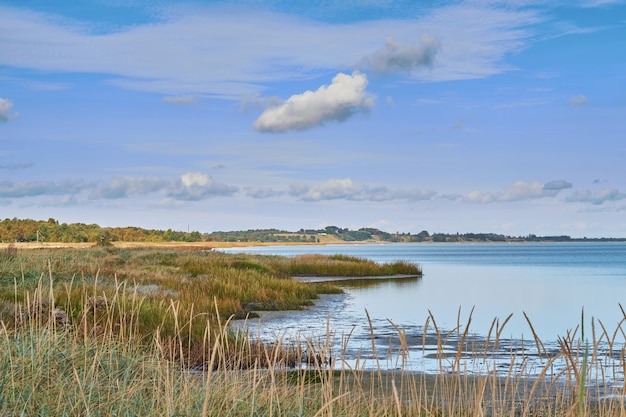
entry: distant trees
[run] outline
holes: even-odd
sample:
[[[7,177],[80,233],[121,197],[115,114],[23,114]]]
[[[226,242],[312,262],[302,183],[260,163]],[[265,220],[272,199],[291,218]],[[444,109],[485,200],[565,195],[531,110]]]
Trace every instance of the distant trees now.
[[[428,240],[430,237],[430,235],[428,231],[424,230],[419,233],[413,236],[412,237],[411,241],[418,242],[422,242]]]
[[[440,233],[436,233],[432,235],[432,241],[435,242],[446,242],[446,237],[447,235]]]
[[[61,223],[51,217],[46,221],[40,221],[28,219],[7,219],[0,221],[0,242],[54,242],[75,243],[86,242],[101,243],[105,240],[110,242],[115,241],[149,241],[153,242],[164,241],[202,241],[205,237],[196,231],[190,233],[170,230],[150,230],[137,227],[103,228],[96,224],[71,223],[73,224]]]
[[[60,223],[52,218],[42,221],[26,219],[8,218],[0,221],[0,242],[92,242],[96,243],[121,241],[150,242],[172,241],[177,242],[223,241],[228,242],[301,242],[310,243],[319,242],[321,236],[330,235],[347,242],[360,241],[403,242],[485,242],[530,241],[564,242],[577,240],[584,241],[626,241],[626,239],[605,238],[593,239],[574,239],[567,235],[551,236],[538,236],[531,234],[526,236],[514,237],[493,233],[467,233],[461,234],[433,233],[423,230],[417,234],[405,233],[388,233],[375,228],[361,228],[357,230],[335,226],[327,226],[321,229],[301,229],[296,233],[277,229],[253,229],[242,231],[218,231],[210,233],[201,233],[197,231],[187,232],[172,230],[143,229],[139,227],[130,227],[104,228],[96,224],[71,223],[73,224]]]

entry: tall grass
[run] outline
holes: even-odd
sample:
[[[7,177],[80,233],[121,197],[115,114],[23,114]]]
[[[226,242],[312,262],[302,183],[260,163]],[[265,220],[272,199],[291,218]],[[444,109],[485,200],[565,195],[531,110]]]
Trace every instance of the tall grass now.
[[[388,348],[397,355],[398,369],[364,370],[365,357],[349,362],[342,361],[344,352],[333,350],[335,336],[331,328],[318,340],[278,338],[271,343],[262,343],[250,334],[232,327],[229,316],[220,310],[230,298],[234,305],[248,299],[258,300],[265,291],[268,300],[284,297],[274,292],[284,284],[291,296],[300,299],[302,289],[274,272],[282,260],[149,251],[125,252],[100,249],[87,252],[13,254],[2,279],[12,288],[4,288],[3,315],[0,324],[0,415],[131,416],[504,416],[626,416],[626,388],[608,384],[616,376],[622,380],[626,366],[624,348],[617,340],[624,335],[621,321],[614,330],[592,321],[591,338],[575,329],[560,340],[560,351],[546,353],[537,337],[535,342],[545,358],[541,369],[530,370],[524,353],[511,352],[508,373],[487,364],[482,370],[468,369],[465,357],[479,358],[488,364],[495,352],[508,318],[501,323],[495,320],[484,344],[473,343],[468,336],[472,315],[456,329],[457,351],[449,353],[449,332],[440,331],[432,314],[425,319],[424,332],[434,329],[439,372],[431,375],[407,371],[403,365],[412,351],[403,329],[396,326],[399,344]],[[616,360],[609,368],[599,359],[608,355]],[[560,360],[566,365],[554,376],[553,364]],[[349,334],[341,344],[345,350],[351,340]],[[371,325],[372,346],[377,337]]]
[[[286,265],[281,265],[291,276],[310,276],[314,275],[321,276],[363,277],[370,276],[413,275],[417,276],[422,274],[420,266],[406,261],[399,261],[380,264],[368,259],[361,258],[344,255],[336,255],[326,256],[315,254],[305,254],[296,256],[292,258],[285,258]]]
[[[35,290],[25,295],[21,321],[12,325],[0,323],[0,416],[28,415],[105,416],[134,415],[241,416],[620,416],[625,414],[623,387],[607,395],[599,395],[591,390],[579,391],[583,356],[572,348],[582,341],[572,333],[563,342],[563,349],[548,360],[543,369],[532,378],[511,371],[505,376],[488,366],[482,373],[470,375],[461,361],[468,344],[459,343],[458,351],[452,356],[445,353],[446,335],[437,331],[440,372],[434,375],[409,372],[402,369],[364,371],[358,362],[351,366],[341,361],[342,352],[330,352],[334,336],[331,328],[321,340],[299,340],[295,343],[279,338],[271,344],[261,344],[245,332],[231,331],[229,321],[217,322],[218,329],[206,320],[202,346],[203,368],[190,368],[184,330],[190,324],[182,322],[176,306],[169,308],[177,338],[163,338],[158,328],[151,340],[146,340],[136,325],[146,297],[119,289],[103,306],[102,316],[95,318],[92,305],[87,299],[78,320],[65,323],[59,320],[57,297],[48,282],[41,282]],[[488,357],[501,327],[494,322],[494,341],[473,347],[476,357]],[[558,358],[565,359],[570,364],[557,379],[550,375],[550,364]],[[588,345],[588,367],[593,368],[600,349],[599,338]],[[401,329],[396,327],[400,341],[398,356],[409,355],[408,346]],[[512,354],[510,368],[514,369],[524,358]],[[426,319],[425,328],[437,328],[434,316]],[[91,324],[94,320],[103,326],[97,331]],[[622,352],[618,366],[625,367]],[[336,363],[330,367],[331,353]],[[452,360],[452,371],[446,371]]]
[[[51,291],[55,294],[54,305],[59,306],[73,323],[80,322],[86,332],[97,333],[109,327],[111,319],[127,323],[122,328],[130,328],[146,339],[152,339],[158,327],[162,340],[172,340],[182,335],[181,339],[186,349],[187,360],[200,362],[203,356],[202,347],[207,321],[217,330],[219,320],[223,321],[230,317],[243,318],[254,315],[260,310],[296,310],[311,305],[320,293],[341,292],[339,288],[330,283],[305,284],[291,279],[298,269],[305,269],[316,276],[335,272],[339,266],[343,275],[361,276],[365,270],[370,274],[388,274],[389,265],[376,265],[364,259],[323,257],[293,259],[271,256],[237,255],[211,251],[140,249],[123,250],[112,247],[96,247],[84,249],[55,249],[19,251],[9,246],[0,256],[0,318],[10,325],[20,316],[16,306],[30,302],[27,298],[38,290]]]

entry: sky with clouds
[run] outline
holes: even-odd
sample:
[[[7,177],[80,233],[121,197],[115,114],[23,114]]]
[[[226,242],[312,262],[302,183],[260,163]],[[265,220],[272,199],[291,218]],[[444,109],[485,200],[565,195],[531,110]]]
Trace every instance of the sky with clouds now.
[[[1,0],[0,5],[0,218],[56,219],[60,221],[205,232],[265,228],[374,227],[390,232],[490,232],[514,235],[626,236],[626,2],[618,0],[550,1],[518,0],[416,1],[362,0],[299,2],[279,0],[195,1],[98,0],[68,1]]]

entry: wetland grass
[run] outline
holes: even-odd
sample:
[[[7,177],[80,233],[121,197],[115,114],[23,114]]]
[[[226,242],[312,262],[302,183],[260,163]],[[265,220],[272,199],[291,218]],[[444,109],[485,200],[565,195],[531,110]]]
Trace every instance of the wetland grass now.
[[[467,335],[472,315],[456,329],[460,341],[456,353],[447,352],[447,334],[438,331],[434,316],[427,317],[424,329],[435,329],[440,372],[431,375],[399,369],[364,370],[359,359],[350,365],[341,361],[342,352],[329,352],[334,336],[330,328],[321,340],[300,340],[296,343],[279,338],[272,343],[261,343],[242,331],[232,328],[229,317],[222,312],[224,298],[241,302],[237,294],[256,294],[223,289],[219,296],[197,286],[199,282],[219,278],[229,262],[238,265],[233,268],[258,280],[274,268],[273,264],[256,258],[244,260],[263,269],[226,256],[212,263],[192,254],[176,256],[161,252],[141,251],[124,254],[98,249],[98,253],[17,253],[3,267],[3,313],[0,329],[0,416],[28,415],[105,416],[131,415],[136,416],[566,416],[626,416],[624,386],[607,390],[605,382],[624,373],[626,366],[620,337],[624,335],[622,320],[614,330],[608,331],[601,322],[593,326],[589,343],[576,329],[561,340],[561,351],[547,353],[542,369],[528,377],[524,372],[525,357],[511,351],[510,370],[505,376],[488,366],[481,372],[469,372],[464,358],[468,348]],[[508,319],[501,324],[495,319],[486,343],[469,346],[474,357],[489,358]],[[397,354],[400,365],[404,356],[410,354],[403,330],[396,326],[400,346],[390,346]],[[616,363],[608,368],[597,359],[607,344]],[[186,287],[211,300],[195,305],[196,298],[183,295]],[[552,363],[562,359],[566,365],[555,377],[552,371]],[[233,272],[234,287],[248,283]],[[175,285],[174,280],[185,280],[186,285]],[[289,287],[289,293],[300,291]]]
[[[384,276],[401,275],[406,275],[421,276],[422,272],[420,266],[409,262],[402,261],[380,264],[367,259],[344,255],[333,255],[327,256],[315,254],[307,254],[303,255],[298,255],[291,258],[286,258],[288,271],[291,276],[327,276],[350,277]]]
[[[342,290],[330,283],[303,283],[290,279],[303,264],[309,273],[320,276],[339,273],[349,276],[361,276],[365,271],[374,275],[388,274],[391,265],[379,265],[364,259],[323,257],[293,259],[274,256],[236,255],[213,251],[139,248],[131,249],[98,246],[86,248],[16,250],[14,246],[9,246],[0,255],[0,319],[9,324],[18,322],[23,315],[18,309],[32,301],[28,299],[38,290],[54,292],[54,303],[40,304],[37,308],[46,309],[48,304],[58,306],[72,323],[81,323],[87,332],[96,333],[110,326],[111,320],[124,322],[145,339],[153,338],[157,327],[163,340],[181,338],[185,346],[189,362],[194,362],[193,355],[199,355],[208,323],[215,329],[229,317],[244,318],[263,310],[297,310],[310,306],[321,293],[336,293]]]

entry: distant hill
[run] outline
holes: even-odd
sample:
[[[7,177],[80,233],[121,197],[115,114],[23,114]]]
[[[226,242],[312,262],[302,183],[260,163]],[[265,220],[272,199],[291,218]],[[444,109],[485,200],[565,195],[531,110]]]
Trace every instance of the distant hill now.
[[[557,236],[537,236],[533,234],[515,237],[492,233],[465,233],[461,234],[431,233],[424,230],[416,234],[395,232],[390,233],[374,228],[362,228],[355,230],[333,226],[328,226],[322,229],[301,229],[297,232],[274,229],[258,229],[242,231],[220,231],[205,233],[194,231],[182,231],[145,229],[138,227],[116,227],[112,228],[102,227],[96,224],[72,223],[60,223],[54,219],[42,220],[20,219],[14,218],[0,221],[0,242],[52,242],[75,243],[85,242],[104,243],[117,241],[130,242],[269,242],[326,243],[349,242],[401,242],[405,243],[416,242],[561,242],[584,241],[626,241],[626,238],[573,238],[567,235]]]

